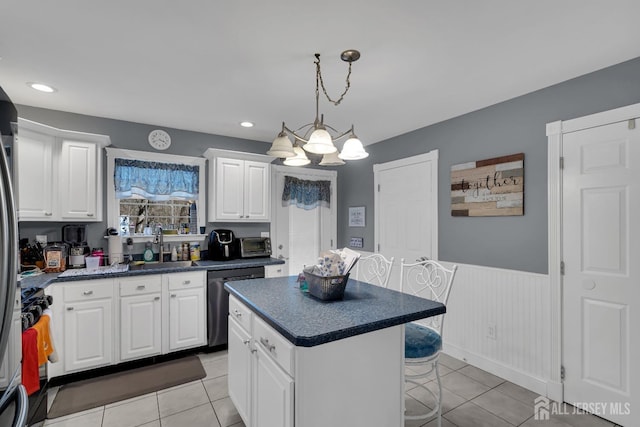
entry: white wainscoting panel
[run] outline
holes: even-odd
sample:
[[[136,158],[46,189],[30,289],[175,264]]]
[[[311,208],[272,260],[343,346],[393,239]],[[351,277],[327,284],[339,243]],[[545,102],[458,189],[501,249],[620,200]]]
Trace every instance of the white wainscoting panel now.
[[[447,306],[443,332],[444,352],[542,395],[546,395],[550,369],[550,347],[549,276],[541,274],[471,265],[459,264]],[[450,267],[452,263],[442,262]]]

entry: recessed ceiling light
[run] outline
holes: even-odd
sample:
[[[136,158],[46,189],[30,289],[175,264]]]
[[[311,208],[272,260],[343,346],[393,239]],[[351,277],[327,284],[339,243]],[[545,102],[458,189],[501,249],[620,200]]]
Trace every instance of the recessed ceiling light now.
[[[254,123],[248,121],[244,121],[239,124],[243,127],[248,128],[255,126],[254,125]]]
[[[28,82],[27,85],[36,90],[47,93],[52,93],[57,91],[54,87],[41,83],[32,82]]]

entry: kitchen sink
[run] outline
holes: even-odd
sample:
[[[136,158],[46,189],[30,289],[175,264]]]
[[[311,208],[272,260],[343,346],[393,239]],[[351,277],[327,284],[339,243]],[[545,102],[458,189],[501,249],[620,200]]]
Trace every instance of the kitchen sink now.
[[[137,265],[133,264],[129,264],[129,271],[146,270],[168,269],[173,268],[180,268],[196,266],[199,265],[195,262],[191,261],[172,261],[170,262],[166,262],[160,263],[156,262],[140,264]]]

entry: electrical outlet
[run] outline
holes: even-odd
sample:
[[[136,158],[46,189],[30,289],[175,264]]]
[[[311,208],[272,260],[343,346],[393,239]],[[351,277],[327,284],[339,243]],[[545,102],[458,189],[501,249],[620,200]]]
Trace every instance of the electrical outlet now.
[[[261,232],[261,233],[260,237],[265,238],[269,238],[270,236],[270,232],[263,232],[265,231]]]
[[[490,324],[487,329],[487,337],[491,339],[496,340],[497,338],[497,325],[495,324]]]

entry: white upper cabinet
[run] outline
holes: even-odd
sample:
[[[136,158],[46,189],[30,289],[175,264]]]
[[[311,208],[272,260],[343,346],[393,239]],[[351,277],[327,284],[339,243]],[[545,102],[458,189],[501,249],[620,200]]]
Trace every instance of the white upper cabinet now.
[[[15,180],[18,210],[18,220],[23,221],[102,221],[102,166],[103,162],[102,147],[109,145],[111,139],[107,136],[62,130],[19,118],[19,132],[15,148]]]
[[[270,218],[270,163],[274,158],[263,155],[212,149],[208,149],[204,155],[209,159],[209,170],[208,219],[211,223],[215,221],[236,222],[268,222]]]

